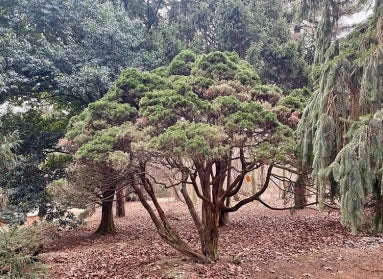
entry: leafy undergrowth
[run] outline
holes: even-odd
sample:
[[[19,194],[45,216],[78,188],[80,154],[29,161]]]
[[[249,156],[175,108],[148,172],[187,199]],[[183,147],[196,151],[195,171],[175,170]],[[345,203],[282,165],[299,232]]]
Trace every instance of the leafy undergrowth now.
[[[319,213],[316,209],[305,209],[292,215],[285,211],[271,211],[255,203],[248,205],[230,216],[230,224],[220,230],[220,261],[205,265],[191,262],[160,240],[148,216],[139,202],[126,204],[127,217],[116,219],[116,224],[119,232],[115,235],[107,236],[92,236],[98,224],[99,212],[88,220],[88,225],[75,231],[66,231],[58,233],[48,229],[45,234],[44,252],[40,256],[47,266],[47,278],[219,278],[381,278],[383,271],[380,263],[383,258],[381,235],[370,236],[366,235],[351,236],[348,230],[340,225],[339,218],[336,214]],[[163,203],[172,221],[179,227],[184,238],[197,247],[198,239],[190,218],[187,214],[185,205],[179,202],[167,202]]]

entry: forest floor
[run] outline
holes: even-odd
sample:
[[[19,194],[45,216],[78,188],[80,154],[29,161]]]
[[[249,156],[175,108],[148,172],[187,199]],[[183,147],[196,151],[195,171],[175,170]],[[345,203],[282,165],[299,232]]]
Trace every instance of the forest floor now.
[[[189,279],[208,278],[339,278],[347,279],[370,278],[383,278],[383,235],[370,235],[364,234],[352,236],[349,231],[340,224],[337,213],[321,213],[314,208],[308,208],[292,214],[288,211],[272,211],[257,203],[251,203],[230,215],[230,224],[220,229],[219,247],[220,253],[220,261],[205,265],[191,262],[161,240],[156,231],[148,215],[139,202],[126,203],[126,217],[116,219],[118,234],[106,236],[96,236],[92,234],[97,227],[100,217],[99,210],[89,218],[87,225],[73,231],[63,231],[58,233],[54,231],[46,232],[44,239],[44,250],[40,256],[46,266],[46,278],[185,278]],[[180,230],[181,236],[198,249],[198,239],[185,205],[181,202],[163,201],[162,203],[170,219]]]

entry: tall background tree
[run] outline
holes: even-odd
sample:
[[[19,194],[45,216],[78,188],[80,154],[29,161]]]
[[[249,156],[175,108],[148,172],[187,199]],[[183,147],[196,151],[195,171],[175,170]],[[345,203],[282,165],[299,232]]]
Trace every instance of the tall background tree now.
[[[318,187],[319,198],[322,203],[327,200],[334,201],[339,199],[343,223],[351,228],[354,233],[361,227],[365,218],[365,210],[373,204],[374,214],[372,225],[373,229],[381,231],[383,223],[382,204],[382,149],[383,130],[382,105],[383,98],[382,89],[382,35],[383,5],[381,1],[371,1],[373,13],[344,38],[338,38],[338,26],[342,15],[350,11],[356,11],[367,1],[322,1],[316,5],[310,1],[303,1],[302,14],[308,16],[316,16],[320,19],[317,29],[316,42],[317,46],[314,60],[313,75],[315,79],[316,91],[304,112],[299,129],[303,158],[303,163],[312,166],[315,180]]]
[[[235,51],[243,58],[247,59],[256,69],[264,83],[275,84],[287,92],[293,89],[302,87],[308,83],[306,69],[306,62],[302,57],[304,50],[298,39],[293,37],[291,33],[294,15],[294,4],[289,1],[250,1],[220,0],[218,1],[171,1],[167,13],[169,23],[176,27],[172,30],[178,33],[172,35],[183,43],[186,47],[195,51],[211,52],[216,50],[223,51]]]

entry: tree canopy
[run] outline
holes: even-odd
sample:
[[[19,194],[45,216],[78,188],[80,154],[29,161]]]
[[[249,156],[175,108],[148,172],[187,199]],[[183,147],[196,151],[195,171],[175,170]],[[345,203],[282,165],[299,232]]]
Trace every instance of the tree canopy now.
[[[294,142],[291,128],[279,122],[277,116],[257,99],[257,87],[260,81],[258,75],[250,64],[234,53],[214,52],[203,55],[197,55],[190,51],[183,51],[172,60],[169,66],[156,69],[151,72],[144,72],[134,69],[128,69],[123,72],[105,96],[89,106],[82,114],[72,119],[67,136],[69,143],[75,152],[77,173],[88,177],[90,174],[78,168],[83,165],[90,166],[98,165],[100,175],[95,179],[100,179],[104,185],[103,191],[115,189],[118,183],[115,173],[127,183],[131,183],[146,208],[149,212],[162,238],[168,243],[183,253],[199,260],[218,259],[217,243],[219,222],[225,212],[235,211],[248,202],[258,199],[268,185],[274,163],[286,161],[293,152]],[[194,251],[180,237],[170,224],[157,201],[155,189],[162,185],[173,187],[182,184],[182,193],[187,203],[201,240],[201,252]],[[260,191],[232,206],[225,203],[228,198],[234,196],[242,187],[246,174],[265,164],[269,165],[268,178]],[[202,216],[198,216],[189,195],[189,191],[195,191],[202,202]],[[171,185],[155,173],[158,168],[170,173],[173,181]],[[101,174],[105,172],[114,177],[114,186],[105,188],[107,179]],[[146,200],[147,195],[153,200],[158,216]],[[131,181],[126,181],[129,173]]]
[[[133,22],[126,13],[123,6],[106,1],[28,1],[19,0],[15,1],[3,1],[2,5],[4,26],[1,33],[2,48],[1,52],[2,62],[2,98],[6,98],[13,100],[25,100],[29,101],[33,98],[58,105],[59,104],[69,111],[84,108],[87,104],[100,98],[107,90],[110,84],[125,66],[141,66],[140,61],[143,56],[135,55],[137,47],[143,42],[143,35],[139,25]]]
[[[8,192],[8,205],[12,207],[16,212],[25,213],[39,208],[42,215],[46,214],[46,205],[49,201],[45,188],[52,181],[58,178],[64,174],[64,167],[69,158],[56,147],[57,142],[62,136],[63,131],[66,127],[68,120],[59,115],[50,114],[35,110],[29,110],[22,114],[9,112],[2,117],[2,124],[4,131],[17,130],[19,139],[18,148],[12,151],[19,157],[18,163],[13,169],[2,174],[2,178],[0,186]]]

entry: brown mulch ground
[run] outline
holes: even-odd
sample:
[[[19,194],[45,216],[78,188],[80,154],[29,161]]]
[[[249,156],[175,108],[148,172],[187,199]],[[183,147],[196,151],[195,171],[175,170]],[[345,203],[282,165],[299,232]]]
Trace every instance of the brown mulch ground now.
[[[138,201],[126,204],[127,217],[116,219],[118,234],[109,236],[92,236],[99,222],[99,212],[90,218],[87,225],[76,230],[57,233],[52,231],[46,233],[44,250],[40,257],[47,266],[47,274],[45,278],[213,278],[350,278],[383,278],[383,264],[382,235],[364,235],[352,236],[339,222],[339,217],[335,214],[320,213],[313,209],[304,209],[292,215],[287,211],[271,211],[256,203],[249,204],[230,216],[230,225],[220,230],[220,261],[205,265],[194,263],[181,255],[163,242],[156,233],[148,215]],[[181,202],[163,201],[163,205],[172,221],[180,230],[184,238],[198,248],[198,239],[185,205]]]

